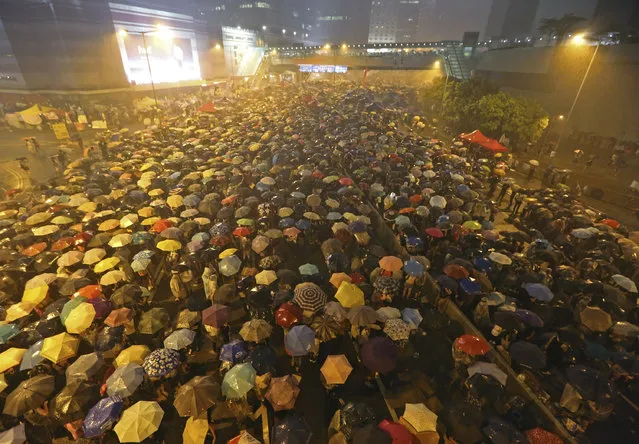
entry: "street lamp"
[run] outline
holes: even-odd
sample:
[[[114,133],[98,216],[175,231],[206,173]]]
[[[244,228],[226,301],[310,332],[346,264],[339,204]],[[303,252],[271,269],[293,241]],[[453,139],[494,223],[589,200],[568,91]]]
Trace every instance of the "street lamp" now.
[[[173,36],[171,32],[168,28],[161,26],[157,26],[157,28],[153,30],[147,31],[130,31],[121,27],[118,31],[118,34],[123,38],[130,34],[142,35],[143,44],[152,88],[152,90],[155,102],[156,108],[159,108],[152,71],[146,39],[146,34],[156,34],[163,38],[169,39]]]
[[[436,62],[435,60],[434,67],[436,69],[440,69],[441,64],[439,60],[437,60]]]

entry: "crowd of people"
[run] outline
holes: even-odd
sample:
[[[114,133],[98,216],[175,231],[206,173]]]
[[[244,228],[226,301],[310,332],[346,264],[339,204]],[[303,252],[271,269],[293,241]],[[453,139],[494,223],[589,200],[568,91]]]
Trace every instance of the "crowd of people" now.
[[[217,102],[213,113],[199,113],[189,100],[162,125],[118,136],[96,157],[74,160],[54,183],[18,193],[0,206],[0,442],[46,443],[61,438],[102,442],[260,442],[268,432],[271,443],[561,442],[571,436],[586,442],[602,423],[609,434],[629,443],[635,430],[614,409],[635,395],[634,378],[637,373],[637,240],[617,222],[579,204],[566,187],[538,190],[517,187],[501,160],[458,142],[448,144],[422,137],[402,121],[410,103],[399,88],[316,83],[255,89]],[[429,393],[389,408],[382,395]],[[542,409],[511,386],[526,384],[545,405]],[[475,325],[473,332],[448,314],[457,306]],[[509,199],[508,220],[501,214]]]

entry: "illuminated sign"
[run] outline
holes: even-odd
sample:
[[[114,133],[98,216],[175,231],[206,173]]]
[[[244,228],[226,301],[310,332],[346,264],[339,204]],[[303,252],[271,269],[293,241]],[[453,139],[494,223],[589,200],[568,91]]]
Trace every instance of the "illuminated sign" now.
[[[347,73],[347,66],[337,65],[319,65],[303,64],[299,64],[300,72],[319,73],[336,73],[340,74]]]
[[[160,83],[193,80],[200,80],[201,76],[193,17],[187,15],[155,10],[116,3],[109,3],[112,15],[124,68],[129,81],[139,84]],[[145,33],[144,39],[141,32]]]

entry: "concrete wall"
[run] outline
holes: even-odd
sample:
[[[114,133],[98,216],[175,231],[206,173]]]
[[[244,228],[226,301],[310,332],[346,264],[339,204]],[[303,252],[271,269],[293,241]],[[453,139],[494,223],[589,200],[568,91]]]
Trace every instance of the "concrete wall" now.
[[[569,46],[534,48],[518,48],[485,52],[474,74],[494,80],[505,91],[539,101],[552,116],[568,113],[595,49],[593,46]],[[630,140],[639,140],[639,128],[636,111],[639,88],[639,45],[619,45],[615,46],[601,46],[596,57],[585,85],[570,121],[564,123],[566,134],[574,129],[585,132],[591,132],[602,136]]]

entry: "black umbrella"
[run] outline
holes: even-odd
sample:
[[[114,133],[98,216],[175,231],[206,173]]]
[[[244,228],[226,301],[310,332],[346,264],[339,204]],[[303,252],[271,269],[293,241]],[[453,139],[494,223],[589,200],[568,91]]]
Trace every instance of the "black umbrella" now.
[[[546,367],[546,356],[543,350],[531,343],[526,341],[518,341],[511,344],[509,352],[513,361],[521,366],[530,368],[534,370],[542,369]]]
[[[52,406],[54,415],[63,423],[71,422],[84,417],[88,411],[90,407],[96,404],[100,398],[99,387],[94,384],[90,384],[84,381],[74,380],[64,387],[60,393],[53,399]]]

